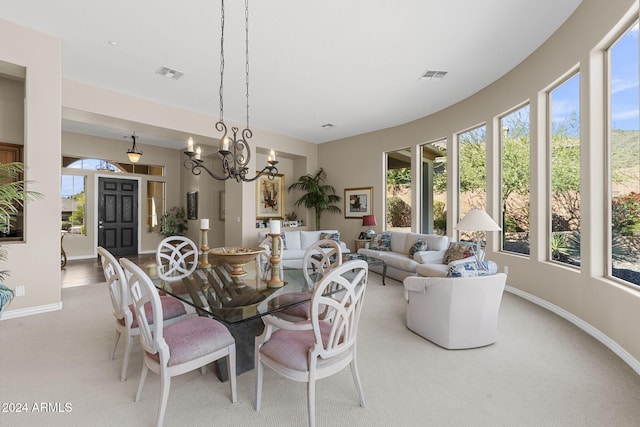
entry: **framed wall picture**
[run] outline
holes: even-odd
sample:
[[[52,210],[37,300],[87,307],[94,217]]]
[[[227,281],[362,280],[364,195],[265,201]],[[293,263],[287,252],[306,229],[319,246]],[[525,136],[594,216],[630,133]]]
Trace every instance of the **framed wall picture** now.
[[[256,215],[257,219],[284,219],[284,174],[279,174],[273,179],[269,179],[268,175],[264,175],[259,177],[256,182]]]
[[[225,191],[220,191],[219,194],[219,220],[224,222],[226,217],[225,212],[226,207],[225,196]]]
[[[344,210],[345,218],[362,218],[363,216],[372,214],[373,194],[373,187],[366,187],[362,188],[346,188],[344,191]]]
[[[197,219],[198,215],[197,216],[198,210],[198,192],[187,192],[187,220],[193,220]]]

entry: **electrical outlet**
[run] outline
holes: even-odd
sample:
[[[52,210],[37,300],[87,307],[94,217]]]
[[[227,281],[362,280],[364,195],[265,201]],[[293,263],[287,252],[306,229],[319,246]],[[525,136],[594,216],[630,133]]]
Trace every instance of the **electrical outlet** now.
[[[25,286],[21,285],[20,286],[16,286],[15,291],[15,296],[25,296]]]
[[[508,266],[504,266],[504,273],[507,274],[508,274]]]

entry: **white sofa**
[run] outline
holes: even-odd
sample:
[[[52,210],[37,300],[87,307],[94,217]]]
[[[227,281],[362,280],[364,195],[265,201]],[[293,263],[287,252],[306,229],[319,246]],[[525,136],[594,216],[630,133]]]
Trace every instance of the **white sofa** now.
[[[302,268],[302,263],[305,252],[312,244],[322,239],[323,236],[334,234],[339,234],[339,230],[321,230],[317,231],[297,230],[293,231],[287,230],[282,232],[284,244],[284,248],[281,252],[281,265],[285,267],[298,268]],[[268,234],[268,230],[258,231],[258,244],[267,249],[267,253],[271,254],[271,238]],[[344,241],[339,241],[343,254],[351,252]]]
[[[407,302],[406,322],[409,329],[439,346],[449,349],[461,349],[488,346],[497,340],[497,327],[499,310],[507,276],[503,272],[491,275],[472,277],[409,277],[403,280]]]
[[[445,254],[446,254],[450,241],[447,236],[428,234],[397,232],[386,232],[391,235],[389,251],[377,250],[370,248],[362,248],[358,250],[358,254],[363,254],[370,257],[383,260],[387,266],[387,271],[386,276],[401,281],[410,276],[414,276],[418,274],[418,269],[422,265],[428,265],[433,264],[442,266],[444,273],[439,275],[447,276],[447,265],[442,263]],[[427,244],[427,250],[417,251],[410,258],[409,253],[412,247],[418,240],[424,240]],[[370,266],[370,270],[382,274],[383,266]]]

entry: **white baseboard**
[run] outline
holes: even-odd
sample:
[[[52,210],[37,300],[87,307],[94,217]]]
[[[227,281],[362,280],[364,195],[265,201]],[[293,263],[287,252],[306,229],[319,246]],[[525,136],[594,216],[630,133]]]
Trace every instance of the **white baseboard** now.
[[[505,290],[544,308],[563,318],[572,323],[585,332],[593,337],[604,345],[631,367],[636,373],[640,375],[640,362],[617,343],[609,337],[585,321],[569,312],[547,301],[516,288],[506,285]]]
[[[5,311],[0,312],[0,320],[7,320],[27,316],[55,311],[62,310],[63,306],[63,302],[62,301],[58,303],[20,309]]]

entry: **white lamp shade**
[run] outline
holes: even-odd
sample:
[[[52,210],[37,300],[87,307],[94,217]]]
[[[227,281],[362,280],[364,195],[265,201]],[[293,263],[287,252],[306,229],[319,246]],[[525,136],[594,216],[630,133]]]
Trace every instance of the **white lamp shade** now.
[[[487,214],[485,210],[479,209],[471,209],[465,216],[455,227],[456,230],[473,231],[498,231],[502,228]]]

